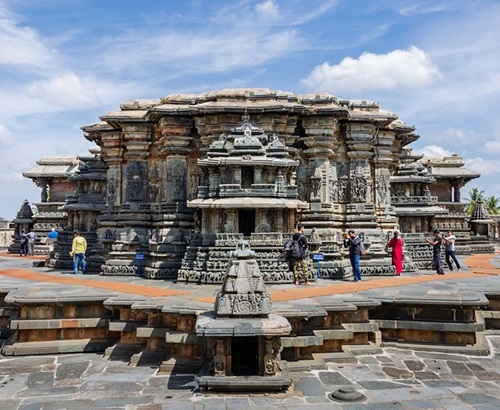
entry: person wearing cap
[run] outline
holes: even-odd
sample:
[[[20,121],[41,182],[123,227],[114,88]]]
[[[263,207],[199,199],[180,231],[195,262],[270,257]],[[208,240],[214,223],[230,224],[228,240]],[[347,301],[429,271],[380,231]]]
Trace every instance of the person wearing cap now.
[[[438,229],[433,230],[434,239],[426,238],[426,242],[427,242],[433,246],[433,262],[436,269],[438,275],[444,275],[444,273],[441,261],[441,254],[442,238],[441,234]]]

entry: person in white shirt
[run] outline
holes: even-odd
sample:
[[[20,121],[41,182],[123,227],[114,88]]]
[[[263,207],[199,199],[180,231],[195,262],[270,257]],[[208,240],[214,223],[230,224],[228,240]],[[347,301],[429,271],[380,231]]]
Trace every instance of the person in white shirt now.
[[[458,271],[462,270],[461,269],[461,266],[456,257],[455,252],[455,246],[454,246],[456,239],[456,237],[454,236],[452,231],[448,231],[448,236],[443,236],[444,242],[445,240],[445,254],[446,262],[451,272],[452,270],[453,272],[453,266],[451,261],[450,258],[453,259]]]

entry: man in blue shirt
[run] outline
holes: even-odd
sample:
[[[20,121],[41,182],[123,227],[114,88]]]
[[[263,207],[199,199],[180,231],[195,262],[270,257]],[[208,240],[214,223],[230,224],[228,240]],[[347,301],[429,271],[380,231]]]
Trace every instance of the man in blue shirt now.
[[[54,250],[54,246],[58,239],[59,233],[54,229],[56,228],[52,228],[52,229],[47,236],[46,244],[47,243],[49,247],[49,252],[53,252]]]

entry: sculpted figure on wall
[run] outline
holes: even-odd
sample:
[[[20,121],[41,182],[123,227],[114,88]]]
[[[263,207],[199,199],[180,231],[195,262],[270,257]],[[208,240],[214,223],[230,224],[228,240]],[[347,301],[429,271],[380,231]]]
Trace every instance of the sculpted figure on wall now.
[[[383,204],[387,204],[389,203],[388,199],[389,185],[390,178],[387,172],[388,171],[382,170],[380,173],[378,180],[378,194],[380,199],[380,203]]]
[[[135,161],[128,165],[127,172],[127,201],[144,201],[145,194],[146,168],[146,164],[136,161]]]
[[[360,203],[366,201],[367,183],[365,177],[356,175],[351,178],[351,201]]]

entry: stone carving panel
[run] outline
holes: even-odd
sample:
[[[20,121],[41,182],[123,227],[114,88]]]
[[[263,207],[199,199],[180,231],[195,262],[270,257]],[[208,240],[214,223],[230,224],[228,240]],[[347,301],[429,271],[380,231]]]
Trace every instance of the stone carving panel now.
[[[147,166],[146,162],[138,161],[132,161],[126,168],[126,202],[134,201],[141,202],[145,201],[145,197],[147,182]]]

